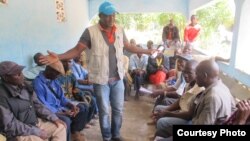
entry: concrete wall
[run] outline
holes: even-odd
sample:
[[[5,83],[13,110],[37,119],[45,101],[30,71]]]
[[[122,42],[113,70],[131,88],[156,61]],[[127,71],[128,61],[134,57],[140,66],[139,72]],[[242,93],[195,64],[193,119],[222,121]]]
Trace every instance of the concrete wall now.
[[[233,96],[239,99],[240,100],[246,99],[250,98],[250,92],[249,88],[245,85],[239,82],[239,81],[232,77],[224,73],[220,73],[220,77],[225,84],[229,89]]]
[[[117,8],[119,13],[126,13],[131,12],[135,13],[150,12],[176,12],[181,13],[186,16],[188,15],[186,15],[188,12],[188,0],[144,0],[110,0]],[[89,17],[91,18],[97,14],[98,12],[99,5],[104,1],[102,0],[89,0],[89,8],[90,6]]]
[[[88,23],[88,0],[64,0],[65,4],[66,22],[60,23],[56,21],[55,2],[54,0],[44,0],[40,1],[36,0],[10,0],[7,5],[0,4],[0,31],[0,61],[7,60],[14,61],[23,65],[30,66],[33,64],[31,59],[34,53],[39,52],[46,53],[46,50],[50,50],[59,53],[61,53],[69,49],[74,46],[77,42],[84,29]]]
[[[238,40],[237,45],[237,50],[236,54],[235,67],[238,68],[244,68],[247,73],[250,73],[250,67],[245,67],[245,61],[250,59],[249,53],[250,51],[249,45],[250,29],[249,27],[250,23],[249,12],[250,14],[250,1],[248,0],[244,0],[243,3],[241,10],[240,16],[239,27],[239,31],[237,39]]]
[[[235,18],[233,32],[233,39],[231,53],[229,66],[228,64],[221,63],[219,64],[222,71],[226,73],[232,77],[238,80],[242,83],[249,87],[250,87],[250,75],[234,67],[237,67],[236,62],[237,59],[242,59],[244,60],[243,65],[247,65],[246,62],[249,58],[245,53],[249,52],[249,48],[247,47],[248,43],[249,31],[249,23],[248,13],[250,12],[249,7],[250,1],[246,0],[235,0],[236,9],[235,14]],[[243,58],[241,57],[246,57],[247,58]]]

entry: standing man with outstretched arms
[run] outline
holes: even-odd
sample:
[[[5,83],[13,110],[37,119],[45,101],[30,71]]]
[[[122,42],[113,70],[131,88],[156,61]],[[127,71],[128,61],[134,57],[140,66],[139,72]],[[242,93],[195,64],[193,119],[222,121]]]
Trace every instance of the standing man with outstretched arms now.
[[[60,59],[68,59],[73,58],[79,55],[82,51],[86,49],[89,59],[88,65],[89,73],[89,81],[93,83],[94,87],[94,92],[97,96],[97,102],[99,110],[99,115],[100,125],[102,136],[104,141],[111,141],[109,140],[121,141],[120,129],[122,125],[122,116],[124,100],[123,70],[123,47],[128,51],[135,53],[153,54],[156,50],[151,49],[151,50],[142,49],[132,45],[129,43],[123,29],[119,26],[115,24],[115,19],[117,11],[113,4],[109,2],[105,1],[99,7],[99,23],[90,27],[85,30],[76,46],[65,53],[58,55],[54,53],[49,52],[50,56],[42,57],[40,61],[47,64]],[[111,118],[111,122],[110,124],[109,111],[109,104],[112,110]]]

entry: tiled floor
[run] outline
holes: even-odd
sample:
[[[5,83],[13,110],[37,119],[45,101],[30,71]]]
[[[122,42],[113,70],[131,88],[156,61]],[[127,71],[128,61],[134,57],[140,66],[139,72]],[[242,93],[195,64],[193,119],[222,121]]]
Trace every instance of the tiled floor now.
[[[153,99],[150,98],[146,96],[141,96],[139,101],[134,101],[134,96],[130,96],[128,101],[125,102],[124,108],[123,123],[121,131],[121,133],[125,141],[149,141],[149,137],[150,137],[154,134],[155,128],[154,126],[150,126],[146,123],[150,120],[149,116],[152,110],[153,104]],[[99,125],[99,121],[96,125],[88,129],[84,129],[84,133],[88,141],[102,141]]]

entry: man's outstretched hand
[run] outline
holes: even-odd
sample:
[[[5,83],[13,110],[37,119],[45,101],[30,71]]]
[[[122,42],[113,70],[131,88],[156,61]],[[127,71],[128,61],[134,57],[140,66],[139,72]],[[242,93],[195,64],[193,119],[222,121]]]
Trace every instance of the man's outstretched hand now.
[[[49,54],[45,56],[41,56],[39,59],[39,62],[45,65],[51,64],[56,62],[59,61],[59,58],[57,54],[53,52],[47,51],[48,53]]]
[[[148,49],[148,54],[151,55],[152,55],[157,52],[157,53],[160,52],[156,49]]]

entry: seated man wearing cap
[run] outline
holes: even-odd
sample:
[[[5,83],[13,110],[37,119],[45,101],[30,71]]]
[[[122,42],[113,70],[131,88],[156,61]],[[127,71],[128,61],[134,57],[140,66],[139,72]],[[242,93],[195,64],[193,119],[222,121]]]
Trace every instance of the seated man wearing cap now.
[[[0,132],[6,135],[7,140],[11,140],[26,141],[26,140],[33,141],[41,141],[50,139],[54,141],[66,141],[66,132],[65,123],[61,120],[38,100],[31,86],[24,82],[24,77],[22,71],[24,67],[10,61],[5,61],[0,63],[0,75],[1,79],[0,88]]]
[[[153,117],[153,113],[156,111],[155,107],[159,105],[162,105],[167,106],[172,104],[176,102],[182,95],[186,86],[186,82],[184,78],[184,76],[182,72],[186,64],[186,63],[189,59],[182,55],[178,55],[177,62],[177,67],[178,71],[181,71],[178,73],[178,77],[175,84],[173,85],[167,86],[166,88],[153,91],[152,95],[150,95],[154,98],[158,97],[157,98],[153,109],[152,117]],[[155,120],[152,121],[147,124],[155,124]]]
[[[186,82],[182,73],[182,71],[186,63],[186,62],[190,60],[191,59],[186,57],[188,56],[182,55],[178,55],[177,66],[179,71],[181,71],[181,73],[179,74],[176,82],[175,85],[171,86],[169,86],[163,89],[157,90],[154,91],[151,96],[154,98],[160,96],[157,100],[155,106],[160,105],[169,105],[175,102],[183,93],[184,89],[186,85]],[[166,98],[168,99],[166,100],[162,100]]]
[[[56,113],[57,116],[66,123],[67,127],[67,140],[69,141],[70,139],[70,131],[71,129],[72,137],[73,141],[85,141],[84,136],[80,134],[80,132],[88,122],[87,120],[88,118],[88,110],[87,106],[83,104],[79,104],[76,106],[71,103],[69,99],[65,98],[63,91],[61,87],[61,86],[56,78],[61,74],[65,74],[65,72],[62,63],[59,61],[56,62],[51,64],[47,66],[46,67],[45,71],[40,72],[40,73],[35,79],[33,83],[34,88],[40,101],[49,108],[52,112]]]
[[[155,121],[157,121],[156,131],[156,135],[158,136],[162,136],[164,137],[166,133],[165,132],[170,124],[186,124],[188,121],[184,119],[178,118],[174,118],[166,116],[165,117],[165,112],[167,115],[170,111],[170,113],[174,113],[184,111],[189,111],[190,107],[190,106],[193,102],[194,97],[203,91],[204,91],[204,87],[199,87],[197,83],[196,84],[196,79],[195,70],[198,64],[198,62],[194,60],[189,60],[191,61],[186,62],[184,69],[182,71],[184,78],[187,84],[186,86],[183,94],[176,102],[172,104],[167,106],[159,105],[155,108],[155,112],[154,117]]]

